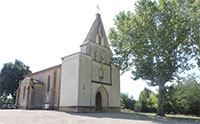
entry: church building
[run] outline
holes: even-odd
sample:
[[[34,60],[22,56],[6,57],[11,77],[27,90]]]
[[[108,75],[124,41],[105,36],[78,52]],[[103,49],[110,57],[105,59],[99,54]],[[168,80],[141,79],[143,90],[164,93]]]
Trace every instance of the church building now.
[[[109,47],[106,35],[100,14],[96,13],[96,18],[91,27],[84,41],[80,46],[80,52],[75,53],[71,55],[66,56],[62,58],[62,64],[51,67],[25,76],[23,80],[19,82],[19,86],[17,91],[16,104],[16,108],[23,109],[50,109],[63,111],[70,112],[88,112],[105,111],[103,112],[112,111],[119,111],[120,107],[120,77],[119,70],[112,62],[112,58],[113,54]]]

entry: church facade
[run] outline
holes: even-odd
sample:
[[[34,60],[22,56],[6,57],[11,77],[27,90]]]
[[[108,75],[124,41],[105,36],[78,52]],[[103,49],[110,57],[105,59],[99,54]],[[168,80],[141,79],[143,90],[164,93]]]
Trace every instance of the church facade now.
[[[69,112],[84,112],[107,111],[119,111],[120,107],[120,77],[119,70],[116,66],[112,64],[112,58],[113,54],[109,47],[106,35],[100,14],[96,14],[96,18],[92,25],[86,38],[82,44],[80,52],[72,54],[62,58],[62,64],[37,72],[25,76],[24,80],[20,81],[16,99],[16,108],[27,109],[51,109]]]

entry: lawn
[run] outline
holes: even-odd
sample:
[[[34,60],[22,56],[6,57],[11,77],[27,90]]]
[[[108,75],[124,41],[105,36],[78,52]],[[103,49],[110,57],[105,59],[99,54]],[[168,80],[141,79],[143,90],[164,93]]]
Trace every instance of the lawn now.
[[[175,114],[171,115],[173,114],[167,114],[165,115],[167,116],[162,118],[176,119],[182,119],[191,120],[195,120],[200,122],[200,116],[190,115]],[[135,112],[131,110],[127,109],[122,109],[121,112],[124,113],[130,113],[143,115],[152,116],[156,116],[156,113],[149,113]]]

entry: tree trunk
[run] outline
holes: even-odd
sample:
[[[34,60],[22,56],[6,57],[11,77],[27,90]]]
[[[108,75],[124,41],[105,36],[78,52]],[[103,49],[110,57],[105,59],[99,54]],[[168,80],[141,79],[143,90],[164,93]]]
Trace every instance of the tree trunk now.
[[[165,116],[163,109],[164,109],[164,85],[163,84],[159,84],[159,97],[158,95],[159,99],[158,97],[159,103],[158,104],[157,115],[160,116]]]

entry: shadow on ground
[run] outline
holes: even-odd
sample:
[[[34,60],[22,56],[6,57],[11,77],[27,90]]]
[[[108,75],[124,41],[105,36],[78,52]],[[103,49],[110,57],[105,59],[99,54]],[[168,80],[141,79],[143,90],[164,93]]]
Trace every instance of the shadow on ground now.
[[[138,114],[132,113],[67,113],[69,114],[77,116],[89,117],[94,118],[103,118],[101,119],[105,118],[120,119],[131,120],[146,121],[150,121],[154,123],[161,124],[200,124],[200,122],[192,120],[178,119],[171,119],[159,117],[154,116],[150,116]]]

